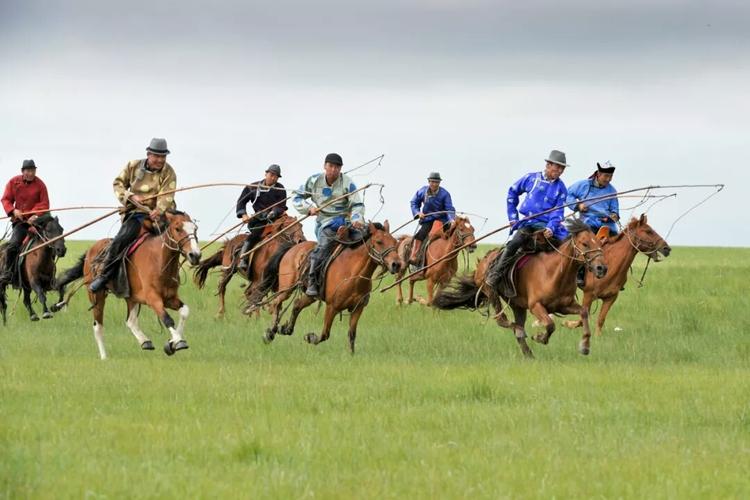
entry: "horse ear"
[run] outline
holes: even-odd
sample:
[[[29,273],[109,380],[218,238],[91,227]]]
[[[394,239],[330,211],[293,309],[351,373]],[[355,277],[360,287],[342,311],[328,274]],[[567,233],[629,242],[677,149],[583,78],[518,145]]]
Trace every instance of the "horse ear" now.
[[[385,232],[390,233],[389,226],[389,221],[386,219],[383,224],[383,225]]]
[[[640,224],[646,224],[647,222],[647,216],[644,212],[643,214],[641,214],[639,221]]]

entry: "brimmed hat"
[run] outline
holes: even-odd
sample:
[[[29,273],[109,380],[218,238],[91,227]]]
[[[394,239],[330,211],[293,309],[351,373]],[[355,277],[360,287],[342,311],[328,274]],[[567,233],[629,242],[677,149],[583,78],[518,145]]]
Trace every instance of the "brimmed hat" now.
[[[341,166],[343,165],[343,161],[341,156],[339,154],[335,153],[329,153],[325,158],[324,164],[325,163],[329,163]]]
[[[23,161],[21,169],[22,171],[28,169],[35,169],[37,168],[33,159],[28,159]]]
[[[166,139],[162,138],[152,138],[149,145],[145,150],[153,154],[165,156],[169,154],[170,152],[167,147]]]
[[[597,168],[598,172],[603,173],[610,174],[614,173],[616,167],[609,161],[607,161],[602,164],[601,165],[598,161],[597,164]]]
[[[270,172],[274,174],[278,177],[282,177],[281,173],[281,169],[279,165],[275,164],[272,164],[267,168],[265,172]]]
[[[442,179],[439,172],[431,172],[428,177],[427,180],[433,180],[442,181]]]
[[[567,167],[568,165],[566,162],[566,157],[565,153],[557,150],[552,150],[549,155],[549,156],[546,160],[547,162],[554,163],[563,167]]]

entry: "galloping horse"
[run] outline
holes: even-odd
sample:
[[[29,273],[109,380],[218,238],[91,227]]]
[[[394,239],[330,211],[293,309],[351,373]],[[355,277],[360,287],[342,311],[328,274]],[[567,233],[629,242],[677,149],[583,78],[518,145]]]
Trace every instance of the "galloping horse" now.
[[[269,238],[283,230],[285,231],[282,235],[264,245],[251,255],[250,269],[247,276],[239,274],[249,280],[251,284],[245,292],[246,296],[250,297],[257,289],[265,268],[271,256],[279,249],[282,244],[297,243],[305,241],[302,225],[293,217],[284,214],[267,226],[264,232],[264,239]],[[201,261],[194,271],[194,280],[198,288],[204,288],[209,269],[222,265],[222,270],[218,285],[219,307],[216,316],[222,318],[225,312],[225,297],[227,285],[238,270],[237,266],[239,254],[237,250],[241,248],[248,234],[240,234],[227,241],[211,256]],[[290,225],[295,227],[289,229]]]
[[[31,321],[38,321],[39,317],[34,310],[31,303],[31,291],[33,290],[42,306],[43,310],[42,318],[48,319],[53,317],[52,312],[48,309],[46,301],[46,291],[53,290],[56,267],[56,258],[65,256],[66,250],[64,239],[60,238],[51,244],[42,248],[37,249],[25,256],[19,270],[19,278],[18,283],[23,292],[23,302],[29,314]],[[32,224],[33,230],[29,232],[28,243],[23,246],[26,248],[31,248],[45,241],[62,235],[64,231],[57,218],[47,213],[38,217],[36,221]],[[7,304],[5,287],[0,290],[0,313],[5,325]],[[0,266],[4,266],[5,254],[4,251],[0,257]]]
[[[597,318],[595,334],[600,337],[608,313],[626,282],[629,269],[638,253],[642,252],[657,262],[669,256],[671,249],[665,240],[648,225],[646,215],[644,214],[638,219],[633,218],[622,232],[604,241],[603,248],[604,256],[608,266],[608,271],[605,277],[601,279],[595,279],[590,273],[586,273],[582,306],[589,309],[594,300],[602,299],[602,306]],[[580,327],[583,323],[579,320],[564,322],[567,327],[574,328]]]
[[[440,309],[452,309],[463,307],[474,309],[489,301],[494,307],[499,325],[512,329],[523,354],[528,357],[534,357],[526,341],[525,323],[528,309],[545,327],[545,332],[534,337],[535,341],[546,345],[555,329],[555,323],[549,318],[549,313],[579,314],[583,322],[584,331],[579,350],[583,355],[590,352],[590,332],[588,320],[589,309],[578,304],[575,298],[577,270],[583,265],[599,279],[607,273],[601,243],[582,221],[574,221],[567,226],[570,236],[555,250],[531,255],[523,266],[516,269],[516,296],[509,299],[486,285],[485,278],[491,260],[497,257],[499,252],[492,251],[480,262],[473,277],[463,277],[454,290],[445,289],[436,296],[433,305]],[[500,298],[509,304],[514,313],[514,323],[510,324],[504,318]]]
[[[427,247],[425,254],[424,265],[429,266],[457,248],[469,243],[468,252],[473,252],[476,248],[474,241],[474,228],[466,215],[458,215],[448,232],[431,241]],[[409,280],[409,296],[407,304],[411,304],[414,300],[414,285],[416,281],[427,280],[427,300],[417,299],[424,305],[430,306],[433,300],[435,284],[437,284],[439,292],[447,285],[456,273],[458,266],[457,262],[458,252],[454,256],[428,268],[425,272],[412,276]],[[398,252],[403,262],[407,261],[413,241],[413,237],[403,236],[398,239]],[[399,283],[397,290],[397,304],[403,304],[403,297],[401,283]],[[397,277],[399,280],[406,272],[409,266],[404,266]]]
[[[389,224],[387,220],[383,225],[376,223],[368,224],[363,240],[358,246],[345,248],[340,253],[329,265],[326,273],[321,297],[309,297],[303,293],[295,300],[290,319],[279,329],[282,304],[296,289],[303,290],[301,278],[305,273],[309,254],[315,246],[314,242],[303,242],[293,246],[280,249],[269,262],[263,281],[263,289],[268,290],[278,285],[278,294],[272,302],[273,324],[266,331],[264,339],[269,344],[278,332],[283,335],[292,335],[299,312],[317,300],[323,300],[326,304],[322,334],[308,333],[304,338],[309,343],[315,345],[328,340],[333,321],[337,313],[346,310],[350,312],[348,336],[350,352],[354,353],[358,320],[369,300],[372,287],[372,276],[377,266],[382,266],[394,275],[400,270],[401,262],[396,251],[397,241],[389,232]]]
[[[160,234],[147,236],[141,245],[137,247],[125,262],[130,292],[126,300],[128,313],[126,323],[143,350],[154,350],[153,343],[139,327],[138,318],[141,304],[150,306],[169,331],[171,337],[164,346],[165,353],[170,356],[177,351],[189,348],[183,337],[185,322],[189,314],[189,308],[178,297],[180,256],[184,255],[192,265],[196,265],[200,259],[196,225],[186,213],[169,210],[163,217]],[[62,297],[66,285],[82,277],[84,285],[90,283],[94,277],[92,269],[96,258],[107,245],[111,239],[104,239],[96,242],[79,260],[76,266],[64,272],[58,280],[58,289]],[[107,358],[103,336],[103,315],[107,290],[102,290],[96,293],[88,292],[94,315],[94,335],[101,359]],[[179,310],[179,321],[177,325],[164,308]]]

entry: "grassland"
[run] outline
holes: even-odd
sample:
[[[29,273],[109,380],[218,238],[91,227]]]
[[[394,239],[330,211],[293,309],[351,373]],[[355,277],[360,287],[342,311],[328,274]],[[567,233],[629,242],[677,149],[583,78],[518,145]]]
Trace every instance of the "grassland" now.
[[[302,315],[294,337],[280,337],[268,347],[259,338],[269,318],[249,319],[238,314],[239,280],[230,287],[227,318],[215,320],[214,279],[203,292],[186,283],[182,297],[193,310],[185,333],[191,348],[168,359],[161,351],[142,352],[124,324],[124,303],[112,299],[104,315],[109,361],[98,360],[86,297],[79,293],[69,308],[52,319],[31,324],[21,303],[0,334],[0,497],[75,498],[170,497],[325,498],[501,498],[505,497],[714,498],[750,498],[750,302],[747,284],[750,273],[750,249],[677,248],[666,262],[651,266],[644,289],[631,282],[610,315],[605,336],[593,340],[589,358],[576,353],[580,332],[559,329],[548,346],[533,345],[537,360],[522,360],[511,334],[474,312],[435,312],[420,306],[396,307],[394,293],[375,294],[360,323],[356,357],[348,355],[345,323],[336,322],[330,342],[313,347],[304,343],[301,334],[318,329],[323,317],[312,308]],[[168,338],[152,312],[143,310],[141,325],[159,346]],[[69,266],[85,246],[75,241],[61,267]],[[637,260],[634,274],[639,277],[644,261]]]

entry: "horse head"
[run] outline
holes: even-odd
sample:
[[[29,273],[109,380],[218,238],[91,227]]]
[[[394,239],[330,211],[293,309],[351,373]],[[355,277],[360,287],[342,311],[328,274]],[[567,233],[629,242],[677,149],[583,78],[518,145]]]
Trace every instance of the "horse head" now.
[[[593,273],[596,278],[603,278],[607,272],[601,241],[596,237],[587,224],[579,220],[574,220],[565,226],[570,234],[570,240],[574,250],[573,258],[584,262],[588,270]]]
[[[469,245],[466,248],[469,253],[471,253],[476,250],[477,246],[475,242],[475,230],[467,215],[457,215],[451,228],[452,236],[456,237],[458,245],[457,246]]]
[[[274,222],[275,227],[274,234],[282,230],[286,230],[284,235],[291,243],[297,244],[306,241],[303,230],[302,224],[294,217],[284,214]],[[285,229],[292,226],[290,230]]]
[[[175,211],[169,211],[164,214],[167,224],[164,235],[168,241],[167,245],[177,251],[178,251],[187,258],[191,265],[196,265],[200,262],[201,253],[197,236],[197,225],[192,220],[189,215],[183,212]]]
[[[655,261],[658,262],[669,256],[671,252],[671,248],[668,244],[647,222],[647,216],[643,213],[639,219],[633,218],[623,232],[637,250],[644,253]]]
[[[367,241],[366,241],[368,252],[371,258],[380,264],[392,274],[397,274],[401,269],[402,263],[397,251],[398,241],[389,233],[389,222],[386,220],[382,225],[379,223],[369,223],[367,229]]]
[[[39,217],[34,225],[40,229],[41,236],[44,240],[48,240],[64,235],[64,228],[61,226],[57,217],[53,217],[48,213]],[[64,238],[59,238],[50,245],[56,256],[60,258],[64,257],[67,251]]]

